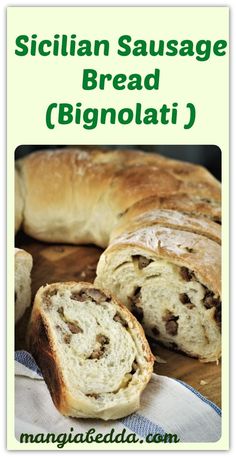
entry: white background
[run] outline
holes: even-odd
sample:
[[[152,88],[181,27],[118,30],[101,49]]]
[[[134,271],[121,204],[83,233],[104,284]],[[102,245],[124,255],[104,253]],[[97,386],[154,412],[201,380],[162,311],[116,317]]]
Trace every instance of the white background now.
[[[0,189],[1,202],[0,225],[1,240],[0,259],[0,269],[1,313],[2,331],[1,329],[0,384],[1,390],[0,405],[1,411],[0,415],[1,419],[0,426],[0,448],[1,454],[7,453],[6,448],[6,369],[7,362],[6,357],[6,257],[6,206],[7,201],[6,194],[6,83],[6,6],[13,6],[122,6],[231,6],[230,16],[231,30],[230,29],[231,51],[231,57],[230,68],[231,76],[230,103],[231,107],[230,156],[231,190],[231,272],[232,283],[234,283],[235,259],[236,256],[234,232],[236,228],[235,225],[234,196],[236,192],[236,140],[235,89],[236,72],[235,55],[236,31],[236,2],[231,0],[227,2],[219,1],[185,1],[179,2],[174,0],[171,2],[152,1],[124,0],[114,1],[110,0],[76,1],[43,1],[15,1],[7,2],[3,0],[0,4],[1,17],[0,28],[1,32],[0,53],[1,89],[0,98],[1,102],[0,137],[1,142],[0,157]],[[236,424],[235,419],[235,412],[236,406],[235,401],[235,372],[234,368],[231,363],[231,408],[230,414],[231,416],[231,448],[230,453],[236,450],[235,441],[235,428]],[[235,359],[235,353],[234,349],[236,341],[234,327],[234,323],[236,320],[236,294],[232,286],[231,291],[231,320],[230,318],[232,332],[231,339],[231,362]],[[86,451],[79,454],[89,455],[94,453],[93,452]],[[150,455],[150,452],[139,452],[139,455]],[[64,454],[70,454],[70,451],[64,451]],[[34,454],[31,450],[27,455]],[[166,455],[166,452],[162,451],[161,454]],[[208,452],[201,452],[202,456]],[[49,454],[49,450],[43,452]]]

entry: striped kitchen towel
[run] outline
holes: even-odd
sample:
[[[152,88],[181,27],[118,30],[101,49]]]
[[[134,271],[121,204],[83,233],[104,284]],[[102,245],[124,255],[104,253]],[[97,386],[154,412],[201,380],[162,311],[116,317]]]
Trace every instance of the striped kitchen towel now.
[[[141,397],[141,407],[139,411],[123,419],[105,422],[98,420],[86,420],[66,418],[59,413],[53,403],[40,371],[32,356],[27,351],[15,351],[15,431],[16,437],[19,441],[22,433],[49,433],[60,434],[73,429],[77,433],[84,433],[90,428],[95,428],[98,433],[106,434],[113,427],[118,434],[125,428],[129,433],[134,433],[140,438],[140,442],[146,441],[148,436],[171,434],[176,435],[181,443],[206,443],[219,441],[221,434],[221,411],[217,406],[184,382],[166,377],[153,374],[150,382]],[[64,449],[69,450],[69,443]]]

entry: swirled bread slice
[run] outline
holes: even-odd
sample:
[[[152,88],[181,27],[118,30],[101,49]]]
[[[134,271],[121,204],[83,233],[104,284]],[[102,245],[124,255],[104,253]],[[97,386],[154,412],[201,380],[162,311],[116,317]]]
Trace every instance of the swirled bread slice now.
[[[221,290],[221,269],[220,264],[221,248],[218,243],[199,234],[159,225],[136,229],[133,233],[126,233],[113,240],[110,245],[100,258],[97,269],[96,285],[103,287],[115,294],[132,312],[137,317],[144,327],[146,334],[170,347],[183,351],[187,354],[198,358],[202,361],[213,361],[219,359],[221,352],[221,336],[220,332],[221,304],[220,298]]]
[[[15,248],[15,322],[17,322],[23,315],[26,309],[30,306],[31,302],[31,271],[33,262],[31,254],[21,249]]]
[[[40,288],[36,295],[31,318],[29,332],[29,342],[32,353],[41,369],[55,405],[63,415],[68,416],[90,418],[115,419],[128,415],[139,408],[140,394],[148,382],[152,373],[153,363],[153,358],[142,328],[126,307],[120,304],[109,295],[88,283],[72,283],[57,283]]]

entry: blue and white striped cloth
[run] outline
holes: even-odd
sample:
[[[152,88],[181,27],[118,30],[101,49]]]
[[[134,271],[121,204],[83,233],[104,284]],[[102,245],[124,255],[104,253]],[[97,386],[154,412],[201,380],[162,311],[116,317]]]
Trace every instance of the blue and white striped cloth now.
[[[215,442],[219,440],[221,435],[221,411],[217,406],[184,382],[153,374],[150,382],[142,395],[140,411],[123,419],[105,422],[98,420],[81,420],[63,417],[54,406],[47,388],[40,371],[33,358],[30,354],[24,351],[15,351],[15,411],[16,415],[15,426],[16,439],[23,433],[52,433],[56,434],[64,433],[72,427],[78,433],[85,433],[89,428],[94,427],[98,433],[108,433],[112,427],[119,434],[125,427],[129,433],[134,432],[137,436],[145,439],[148,434],[163,434],[167,433],[176,434],[182,443],[200,443]]]

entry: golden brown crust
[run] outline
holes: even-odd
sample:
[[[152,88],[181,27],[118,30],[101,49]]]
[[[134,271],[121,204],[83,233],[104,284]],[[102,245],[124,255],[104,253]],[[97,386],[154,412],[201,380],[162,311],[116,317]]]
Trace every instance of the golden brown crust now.
[[[126,216],[129,219],[136,218],[144,213],[154,211],[158,209],[162,209],[178,211],[184,214],[191,216],[207,218],[220,224],[221,220],[221,204],[220,200],[215,200],[184,193],[176,193],[178,194],[169,195],[164,197],[160,197],[152,195],[137,202],[126,210],[120,217]]]
[[[198,218],[187,215],[178,211],[158,209],[148,210],[143,209],[143,212],[136,216],[129,212],[119,219],[120,221],[112,232],[111,236],[111,240],[123,233],[132,233],[139,229],[156,225],[160,225],[164,227],[176,229],[194,233],[205,236],[221,245],[221,229],[220,225],[206,218]]]
[[[58,410],[63,414],[64,414],[66,408],[64,395],[65,393],[65,386],[59,364],[58,364],[56,352],[53,345],[53,340],[48,327],[44,316],[40,309],[39,296],[44,288],[42,286],[39,290],[40,294],[36,295],[30,321],[28,336],[28,343],[29,349],[41,370],[45,381],[47,385],[54,403]]]
[[[53,351],[52,347],[50,343],[50,337],[49,332],[46,325],[43,320],[43,319],[38,312],[38,317],[34,316],[34,321],[32,325],[30,339],[30,346],[31,352],[38,364],[41,369],[42,373],[50,392],[51,396],[56,407],[62,412],[61,406],[64,387],[64,384],[60,375],[59,375],[57,363],[56,359],[56,355]]]

